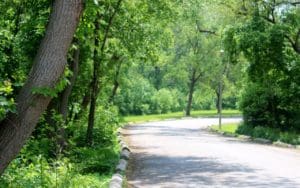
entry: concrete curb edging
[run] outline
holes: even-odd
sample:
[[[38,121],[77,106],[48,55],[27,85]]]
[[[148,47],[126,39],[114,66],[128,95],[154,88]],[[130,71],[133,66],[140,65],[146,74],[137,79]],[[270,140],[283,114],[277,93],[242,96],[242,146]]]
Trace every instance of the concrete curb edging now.
[[[217,134],[228,137],[234,137],[239,139],[243,141],[253,142],[255,143],[267,145],[270,145],[278,147],[287,148],[291,148],[295,149],[300,150],[300,145],[293,145],[289,144],[279,141],[273,142],[270,140],[262,138],[253,138],[249,136],[245,135],[239,135],[230,133],[222,132],[215,130],[214,130],[210,127],[207,128],[207,129],[209,132]]]
[[[115,173],[113,175],[111,180],[109,184],[109,188],[122,188],[122,186],[124,178],[124,174],[128,164],[128,162],[130,155],[130,150],[126,143],[123,140],[121,134],[121,129],[120,127],[117,131],[117,137],[119,144],[121,148],[120,153],[120,159],[118,164],[115,169]]]

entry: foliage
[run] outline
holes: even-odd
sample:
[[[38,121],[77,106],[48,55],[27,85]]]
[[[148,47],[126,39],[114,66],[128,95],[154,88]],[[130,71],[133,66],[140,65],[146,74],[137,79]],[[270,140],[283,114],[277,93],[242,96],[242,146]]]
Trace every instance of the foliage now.
[[[160,114],[163,113],[167,113],[171,111],[175,111],[178,108],[179,104],[177,103],[176,96],[177,98],[176,93],[166,89],[161,89],[155,93],[152,98],[152,106],[153,112]]]
[[[127,83],[124,83],[127,87],[123,89],[121,87],[120,95],[118,96],[117,103],[119,103],[119,106],[121,114],[126,114],[130,113],[135,114],[144,114],[149,113],[149,108],[151,101],[151,97],[155,94],[155,90],[148,80],[140,76],[136,75],[135,78],[130,79],[130,77],[127,81]]]
[[[14,97],[13,99],[12,94],[13,90],[12,85],[10,81],[3,81],[2,83],[0,79],[0,121],[5,117],[6,113],[10,112],[14,112],[15,111],[14,107],[15,109]]]
[[[28,161],[26,159],[22,158],[15,159],[5,173],[0,179],[0,187],[4,188],[25,187],[23,188],[40,187],[42,188],[47,187],[56,187],[61,188],[76,187],[79,185],[84,188],[97,187],[104,187],[105,183],[108,184],[109,179],[109,175],[101,175],[97,173],[84,174],[80,174],[77,168],[77,164],[69,162],[67,158],[51,162],[47,162],[46,158],[40,156],[36,156],[28,165]]]
[[[293,32],[299,25],[292,25],[284,18],[289,17],[291,18],[299,16],[299,12],[293,7],[287,8],[283,8],[284,11],[280,12],[274,11],[281,8],[270,2],[263,3],[259,1],[252,4],[250,0],[245,4],[247,12],[244,13],[249,17],[245,17],[243,23],[237,24],[226,32],[226,49],[235,62],[238,58],[237,54],[240,53],[249,61],[247,72],[248,78],[246,81],[246,85],[240,106],[243,112],[246,123],[250,124],[254,127],[259,126],[264,126],[284,130],[299,130],[299,113],[299,78],[297,80],[299,68],[299,53],[292,48],[290,39],[294,36]]]

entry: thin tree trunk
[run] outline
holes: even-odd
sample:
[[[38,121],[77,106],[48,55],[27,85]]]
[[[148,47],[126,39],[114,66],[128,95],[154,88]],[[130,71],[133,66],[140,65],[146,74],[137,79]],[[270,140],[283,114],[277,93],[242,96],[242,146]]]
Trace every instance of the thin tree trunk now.
[[[191,114],[191,109],[193,96],[194,90],[195,82],[192,81],[190,84],[189,93],[187,105],[186,110],[186,116],[190,116]]]
[[[77,120],[81,118],[84,113],[87,109],[89,104],[90,104],[91,96],[91,88],[89,85],[88,88],[87,88],[82,100],[80,107],[81,107],[79,112],[74,115],[74,117],[75,115],[74,120]]]
[[[216,105],[217,113],[220,113],[219,103],[220,99],[220,95],[219,92],[220,88],[219,90],[220,85],[219,83],[217,90],[215,90],[216,96]]]
[[[110,17],[108,21],[108,24],[105,30],[104,35],[104,36],[100,50],[100,54],[98,51],[97,47],[99,47],[100,41],[97,35],[98,35],[98,31],[100,30],[99,24],[99,20],[100,14],[98,17],[95,24],[95,40],[94,61],[94,68],[92,84],[90,109],[88,120],[88,125],[86,137],[86,144],[91,145],[93,141],[93,131],[95,120],[95,113],[97,100],[99,92],[99,88],[100,76],[101,78],[100,72],[101,68],[100,68],[102,61],[103,55],[109,32],[113,22],[113,20],[115,16],[119,10],[122,0],[119,0],[112,15]]]
[[[193,96],[195,84],[196,82],[195,76],[196,78],[196,71],[193,71],[192,76],[190,80],[189,93],[187,104],[186,111],[186,116],[190,116],[191,114],[190,115],[191,109]]]
[[[187,103],[186,112],[186,116],[190,116],[191,115],[191,111],[193,96],[195,88],[196,83],[197,83],[200,78],[202,74],[200,72],[197,76],[197,72],[195,68],[194,70],[193,68],[191,78],[190,77],[189,89],[189,94]]]
[[[118,80],[115,80],[114,82],[114,86],[113,87],[111,96],[109,98],[109,103],[113,103],[115,97],[118,89],[119,88],[119,84]]]
[[[121,66],[121,62],[120,61],[117,65],[115,75],[113,87],[112,92],[109,98],[109,103],[113,103],[114,99],[115,96],[119,87],[119,81],[118,81],[120,73]]]
[[[91,145],[93,140],[93,131],[94,125],[95,113],[97,98],[99,88],[99,80],[98,75],[99,77],[100,64],[100,60],[99,55],[98,48],[100,45],[99,33],[100,27],[99,20],[98,20],[100,16],[98,12],[97,17],[95,23],[95,29],[94,33],[95,37],[94,57],[93,62],[94,60],[93,75],[92,81],[91,85],[90,106],[88,118],[88,126],[86,136],[86,143],[89,145]]]
[[[77,77],[78,75],[79,60],[80,50],[78,47],[74,52],[74,56],[71,65],[72,76],[70,79],[70,83],[64,90],[61,96],[61,101],[59,113],[60,111],[60,113],[63,117],[64,122],[66,122],[68,115],[68,108],[69,98],[70,96],[74,85]]]
[[[63,91],[61,95],[61,98],[58,111],[62,116],[63,120],[62,124],[59,124],[57,125],[58,129],[58,136],[57,140],[58,146],[58,153],[62,153],[65,148],[67,145],[65,130],[64,126],[65,126],[67,122],[68,112],[69,96],[70,98],[71,93],[77,77],[78,73],[80,49],[78,48],[74,50],[73,59],[71,63],[72,76],[70,79],[70,83]]]
[[[29,138],[37,123],[41,115],[46,109],[51,99],[51,97],[40,94],[33,94],[32,89],[37,88],[53,88],[59,80],[63,73],[66,63],[66,55],[73,38],[83,8],[83,4],[82,0],[56,0],[53,6],[53,11],[50,17],[45,36],[42,42],[35,58],[35,62],[31,70],[27,81],[21,90],[16,100],[17,106],[17,114],[8,114],[7,118],[0,123],[0,173],[3,173],[4,170],[8,165],[17,155],[27,139]]]

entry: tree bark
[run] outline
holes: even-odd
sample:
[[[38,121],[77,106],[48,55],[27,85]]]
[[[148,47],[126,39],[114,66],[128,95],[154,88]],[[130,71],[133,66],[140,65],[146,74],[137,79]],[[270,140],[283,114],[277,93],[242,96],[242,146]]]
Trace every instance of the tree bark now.
[[[189,94],[187,103],[186,112],[186,116],[190,116],[191,114],[190,115],[191,109],[193,96],[195,85],[197,80],[196,79],[196,72],[197,71],[193,70],[192,77],[190,79],[189,90]]]
[[[16,100],[17,106],[17,114],[9,114],[6,119],[0,123],[0,173],[3,173],[4,169],[8,166],[9,162],[15,158],[26,141],[30,136],[36,125],[41,115],[46,109],[51,99],[51,97],[39,94],[33,94],[31,89],[38,88],[53,88],[59,80],[63,73],[66,63],[66,55],[76,30],[83,7],[83,0],[57,0],[54,4],[44,39],[42,41],[37,54],[35,58],[35,62],[30,72],[27,80],[25,84],[22,88]]]

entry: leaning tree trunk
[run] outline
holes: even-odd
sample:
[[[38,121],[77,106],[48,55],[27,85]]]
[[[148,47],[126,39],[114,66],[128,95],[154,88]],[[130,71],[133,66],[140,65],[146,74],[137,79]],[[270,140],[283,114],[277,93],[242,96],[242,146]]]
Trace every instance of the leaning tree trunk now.
[[[78,24],[83,7],[83,0],[57,0],[54,4],[44,39],[42,41],[37,54],[35,58],[35,62],[32,68],[25,84],[22,88],[16,100],[17,108],[17,113],[8,115],[7,118],[0,123],[0,175],[8,165],[17,155],[27,139],[29,138],[37,123],[41,115],[46,109],[51,99],[51,97],[37,93],[33,94],[33,89],[40,88],[53,88],[59,80],[63,73],[66,63],[66,56],[74,34]]]

